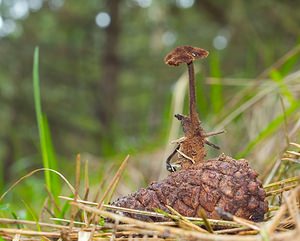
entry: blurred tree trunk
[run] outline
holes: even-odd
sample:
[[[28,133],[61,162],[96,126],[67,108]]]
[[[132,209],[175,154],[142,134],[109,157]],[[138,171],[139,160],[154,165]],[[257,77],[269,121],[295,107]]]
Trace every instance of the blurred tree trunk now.
[[[15,151],[16,153],[14,140],[15,136],[15,132],[14,128],[16,128],[17,124],[17,111],[16,105],[17,107],[17,102],[16,98],[11,99],[10,107],[11,105],[10,114],[10,127],[11,131],[5,135],[4,140],[5,150],[3,158],[3,163],[1,166],[2,170],[1,171],[3,175],[3,179],[0,181],[4,182],[0,186],[0,191],[5,185],[6,184],[10,182],[11,176],[12,165],[14,164],[15,160]]]
[[[3,172],[3,176],[4,184],[9,182],[11,177],[11,168],[14,162],[14,156],[15,150],[13,142],[13,137],[7,136],[6,139],[5,144],[6,142],[6,150],[4,158]]]
[[[229,23],[226,15],[226,12],[221,4],[218,4],[208,0],[201,0],[203,1],[198,1],[196,2],[198,7],[200,11],[202,11],[208,15],[213,20],[217,22],[222,26],[224,26]]]
[[[99,89],[98,93],[99,93],[100,104],[96,107],[97,113],[97,117],[101,124],[101,141],[102,154],[107,154],[113,150],[114,130],[114,126],[116,114],[118,110],[117,101],[119,90],[118,82],[120,70],[120,61],[118,51],[119,38],[121,26],[120,25],[119,17],[120,3],[123,1],[117,0],[107,0],[107,8],[109,12],[111,18],[111,22],[109,26],[105,29],[105,41],[103,47],[103,52],[101,64],[102,73],[102,77],[100,81]]]

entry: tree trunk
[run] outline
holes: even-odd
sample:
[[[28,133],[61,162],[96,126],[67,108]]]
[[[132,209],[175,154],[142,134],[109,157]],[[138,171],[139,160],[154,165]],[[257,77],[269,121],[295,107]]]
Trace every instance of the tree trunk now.
[[[101,132],[100,139],[102,151],[101,151],[103,155],[107,150],[109,144],[109,150],[113,150],[113,140],[114,124],[117,111],[118,107],[117,103],[118,93],[118,81],[120,69],[120,61],[118,51],[118,49],[120,30],[119,12],[120,6],[120,0],[107,0],[107,7],[111,18],[111,22],[109,26],[105,29],[105,41],[103,47],[103,52],[101,64],[102,73],[102,77],[100,81],[98,93],[99,97],[100,103],[97,103],[96,109],[97,113],[97,118],[99,119],[101,126]]]

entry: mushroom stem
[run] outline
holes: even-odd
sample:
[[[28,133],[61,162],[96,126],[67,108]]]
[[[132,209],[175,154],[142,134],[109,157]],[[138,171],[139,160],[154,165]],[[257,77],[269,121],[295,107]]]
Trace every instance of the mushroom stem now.
[[[186,65],[188,65],[189,83],[189,112],[191,121],[193,125],[197,123],[198,119],[198,117],[196,105],[196,101],[195,84],[195,80],[194,67],[193,62],[190,63]]]

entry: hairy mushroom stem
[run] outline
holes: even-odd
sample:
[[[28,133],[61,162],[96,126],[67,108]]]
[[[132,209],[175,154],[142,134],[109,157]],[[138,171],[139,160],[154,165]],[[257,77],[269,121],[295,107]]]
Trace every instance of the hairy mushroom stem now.
[[[196,105],[196,97],[195,82],[195,78],[194,67],[193,62],[187,64],[188,68],[189,80],[189,112],[191,121],[194,127],[199,121]]]

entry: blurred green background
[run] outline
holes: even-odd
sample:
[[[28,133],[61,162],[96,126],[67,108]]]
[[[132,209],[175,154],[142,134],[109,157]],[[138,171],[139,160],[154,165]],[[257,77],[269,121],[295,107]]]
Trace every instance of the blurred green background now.
[[[113,175],[118,164],[129,153],[133,156],[120,188],[120,193],[126,193],[165,175],[164,168],[165,157],[173,147],[167,143],[180,136],[178,123],[173,122],[174,108],[181,113],[187,113],[187,101],[180,110],[182,96],[188,94],[179,77],[187,71],[185,67],[172,68],[164,64],[163,57],[177,45],[191,45],[207,49],[210,53],[208,58],[196,63],[199,113],[206,131],[226,129],[227,133],[213,140],[226,154],[249,159],[261,174],[287,146],[287,139],[295,142],[299,141],[299,103],[300,85],[299,72],[300,1],[262,1],[156,0],[90,0],[86,1],[42,0],[0,0],[0,188],[1,194],[14,181],[34,169],[43,166],[38,128],[34,104],[32,77],[34,47],[39,45],[40,55],[39,64],[42,110],[46,117],[52,139],[49,167],[55,168],[72,180],[74,173],[74,161],[77,153],[81,153],[83,160],[89,160],[91,184],[97,186],[104,174]],[[8,201],[39,199],[45,182],[42,173],[28,179],[7,197]],[[210,156],[216,156],[221,152],[210,152]]]

